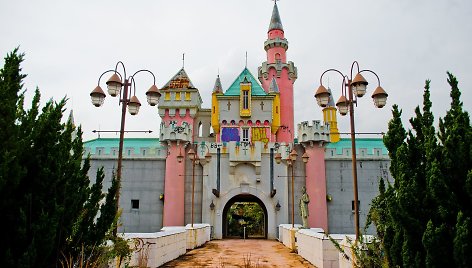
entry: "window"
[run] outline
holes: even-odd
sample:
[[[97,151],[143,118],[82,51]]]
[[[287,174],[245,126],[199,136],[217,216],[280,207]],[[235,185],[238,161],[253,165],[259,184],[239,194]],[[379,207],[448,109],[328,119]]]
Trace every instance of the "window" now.
[[[248,90],[244,90],[243,93],[243,109],[249,109],[249,92]]]
[[[165,101],[170,100],[170,92],[165,92],[164,100],[167,100]]]
[[[131,202],[131,209],[139,209],[139,200],[135,199],[132,199]]]
[[[279,53],[276,53],[275,56],[275,61],[277,64],[281,64],[281,57]]]
[[[175,95],[175,100],[181,100],[181,92],[176,92]]]
[[[352,209],[352,213],[355,213],[354,202],[354,201],[353,199],[351,203]],[[358,202],[358,209],[360,213],[360,200],[358,200],[357,204]]]
[[[186,101],[190,101],[191,99],[191,93],[189,92],[185,92],[185,99]]]
[[[198,137],[202,137],[203,135],[203,126],[202,122],[199,122],[198,129]]]
[[[247,128],[243,128],[242,131],[242,138],[243,136],[242,141],[245,142],[249,142],[249,129]]]

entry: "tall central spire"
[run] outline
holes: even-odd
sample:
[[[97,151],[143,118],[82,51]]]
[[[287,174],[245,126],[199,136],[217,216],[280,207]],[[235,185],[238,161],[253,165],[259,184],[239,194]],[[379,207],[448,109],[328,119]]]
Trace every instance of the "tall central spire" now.
[[[280,123],[271,131],[276,132],[276,141],[288,143],[293,142],[293,137],[296,132],[294,128],[294,107],[293,97],[294,83],[297,78],[297,69],[292,61],[287,61],[286,52],[288,48],[288,41],[284,36],[284,32],[279,12],[277,3],[275,3],[273,9],[268,32],[267,34],[268,38],[264,43],[264,48],[267,55],[267,59],[258,69],[258,77],[264,89],[268,93],[274,93],[277,88],[280,100],[280,114],[277,110],[278,106],[275,109],[280,117]]]
[[[269,27],[269,31],[276,29],[284,31],[283,30],[283,28],[277,5],[275,0],[275,2]]]

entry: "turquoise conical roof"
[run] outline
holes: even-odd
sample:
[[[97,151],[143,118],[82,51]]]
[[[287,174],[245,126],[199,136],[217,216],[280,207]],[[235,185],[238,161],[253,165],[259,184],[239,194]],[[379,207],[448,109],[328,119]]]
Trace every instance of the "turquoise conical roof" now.
[[[226,91],[224,94],[226,96],[239,96],[240,94],[240,83],[243,82],[249,82],[252,84],[251,87],[251,95],[254,96],[266,96],[267,94],[259,83],[250,72],[247,68],[244,68],[244,69],[231,85]]]

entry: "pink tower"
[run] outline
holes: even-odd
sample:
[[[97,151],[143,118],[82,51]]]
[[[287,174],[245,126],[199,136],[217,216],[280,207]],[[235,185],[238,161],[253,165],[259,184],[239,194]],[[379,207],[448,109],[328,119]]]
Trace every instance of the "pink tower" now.
[[[288,42],[284,37],[284,33],[277,5],[275,2],[268,32],[268,38],[264,43],[264,48],[267,54],[267,60],[258,69],[258,77],[265,91],[268,92],[272,79],[275,78],[280,91],[281,113],[281,122],[276,134],[277,142],[283,142],[287,143],[292,142],[295,134],[294,124],[293,93],[293,84],[297,78],[297,69],[291,61],[286,61],[286,52],[288,48]]]
[[[198,111],[201,107],[201,98],[198,90],[194,87],[184,69],[182,68],[161,90],[163,95],[159,102],[159,114],[162,119],[160,130],[160,141],[164,143],[167,147],[166,169],[165,176],[163,226],[185,226],[185,176],[186,144],[193,142],[194,123],[194,119]]]

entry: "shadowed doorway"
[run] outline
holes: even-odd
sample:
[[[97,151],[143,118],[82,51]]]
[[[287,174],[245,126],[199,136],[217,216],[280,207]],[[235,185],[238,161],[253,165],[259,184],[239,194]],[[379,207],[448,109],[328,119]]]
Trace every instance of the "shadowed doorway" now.
[[[258,198],[252,195],[246,194],[240,194],[230,199],[226,204],[223,211],[222,223],[223,229],[223,238],[243,238],[245,233],[246,238],[267,238],[267,211],[262,201]]]

